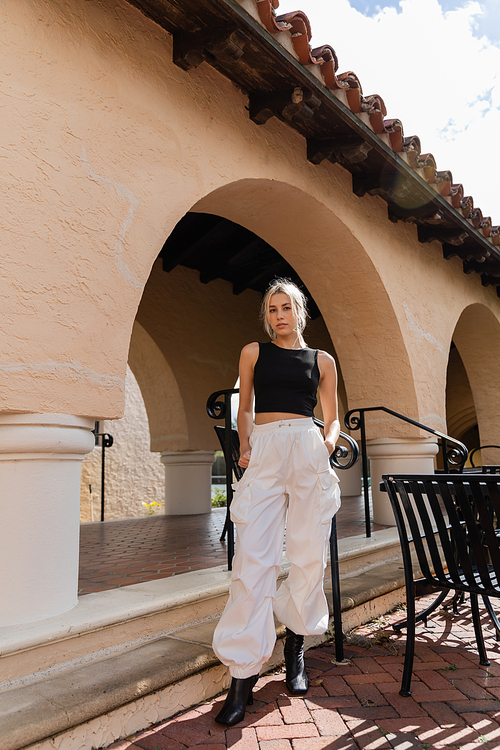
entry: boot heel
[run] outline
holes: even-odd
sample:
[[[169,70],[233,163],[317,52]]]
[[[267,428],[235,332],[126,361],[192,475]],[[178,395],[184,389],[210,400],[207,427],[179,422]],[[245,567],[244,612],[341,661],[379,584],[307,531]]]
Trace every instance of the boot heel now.
[[[248,698],[247,705],[253,705],[254,700],[253,699],[253,689],[255,686],[259,678],[259,675],[255,675],[252,679],[253,681],[251,686],[250,693]]]
[[[306,670],[304,662],[304,637],[295,633],[287,628],[284,651],[286,671],[286,685],[291,695],[303,695],[307,693],[309,684]]]

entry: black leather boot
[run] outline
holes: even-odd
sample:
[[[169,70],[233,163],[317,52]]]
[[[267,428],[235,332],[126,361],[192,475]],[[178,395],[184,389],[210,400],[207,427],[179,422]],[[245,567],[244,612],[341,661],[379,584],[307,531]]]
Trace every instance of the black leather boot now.
[[[309,683],[304,662],[304,652],[303,648],[304,642],[304,636],[296,634],[287,628],[286,631],[286,638],[284,650],[286,673],[286,685],[291,695],[303,695],[308,691]]]
[[[215,722],[231,726],[241,721],[245,717],[246,705],[253,705],[253,697],[252,690],[258,680],[259,674],[244,679],[232,678],[230,688],[224,704],[221,710],[215,718]]]

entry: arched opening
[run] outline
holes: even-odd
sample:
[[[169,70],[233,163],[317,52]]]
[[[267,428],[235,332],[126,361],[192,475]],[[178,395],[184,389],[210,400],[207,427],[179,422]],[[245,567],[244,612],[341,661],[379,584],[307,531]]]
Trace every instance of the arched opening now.
[[[357,237],[348,217],[339,217],[317,200],[298,188],[287,184],[247,178],[214,191],[196,204],[192,210],[224,217],[254,233],[271,247],[302,281],[311,294],[334,344],[342,370],[349,407],[384,404],[404,414],[419,415],[419,405],[410,361],[399,322],[388,292],[376,267]],[[405,428],[391,423],[379,422],[376,428],[377,437],[385,431],[391,436],[405,433]]]
[[[210,392],[235,385],[239,353],[245,343],[263,338],[258,316],[261,295],[270,279],[278,275],[288,276],[304,286],[310,300],[311,321],[306,334],[309,346],[328,350],[335,356],[339,367],[341,415],[349,408],[382,404],[418,418],[419,408],[410,360],[397,315],[381,277],[346,216],[341,218],[306,192],[287,184],[264,180],[246,179],[218,188],[196,204],[174,227],[153,264],[137,310],[130,344],[129,361],[143,392],[151,430],[151,449],[161,454],[167,463],[184,454],[188,463],[196,452],[206,465],[218,445],[211,421],[205,414],[206,399]],[[371,420],[367,436],[396,438],[407,433],[406,425],[381,418]],[[205,499],[193,512],[209,509],[209,493],[204,491]]]
[[[479,434],[475,404],[466,370],[456,346],[452,341],[447,370],[446,397],[446,407],[447,429],[448,434],[464,443],[470,451],[479,447]]]
[[[463,402],[462,414],[455,406],[453,428],[462,430],[462,438],[470,450],[480,445],[500,445],[500,407],[498,395],[498,384],[500,380],[500,323],[493,313],[485,306],[480,304],[474,304],[467,307],[462,313],[457,323],[453,336],[453,341],[456,347],[457,355],[453,354],[453,347],[450,353],[450,365],[453,369],[452,377],[457,391],[462,394]],[[500,450],[484,450],[480,458],[483,463],[500,463]],[[477,427],[477,445],[474,445],[474,414]]]
[[[383,404],[403,413],[418,416],[418,400],[409,357],[399,321],[382,278],[351,227],[314,198],[293,186],[261,180],[243,180],[215,191],[191,208],[165,240],[153,264],[137,309],[129,346],[129,363],[141,387],[150,424],[152,450],[161,455],[165,470],[165,514],[182,515],[181,532],[187,528],[189,513],[209,518],[211,466],[218,443],[212,423],[205,410],[207,397],[213,391],[233,387],[237,379],[239,351],[246,342],[265,339],[258,317],[261,296],[270,279],[277,275],[289,276],[305,287],[310,297],[311,319],[305,336],[309,346],[329,350],[336,358],[340,375],[339,395],[342,415],[350,408]],[[400,438],[407,430],[391,420],[372,420],[372,437]],[[361,506],[355,518],[350,518],[351,534],[363,533],[364,521]],[[344,490],[344,494],[361,494],[358,475],[355,490]],[[198,504],[188,507],[193,496]]]
[[[99,422],[99,432],[112,434],[113,446],[105,451],[105,499],[104,516],[106,520],[138,517],[159,512],[163,509],[164,499],[164,470],[159,454],[150,450],[150,423],[142,391],[131,367],[127,366],[125,381],[125,404],[123,418],[116,420],[106,420]],[[92,452],[87,455],[82,463],[80,505],[80,523],[101,521],[102,486],[102,445],[97,445]]]

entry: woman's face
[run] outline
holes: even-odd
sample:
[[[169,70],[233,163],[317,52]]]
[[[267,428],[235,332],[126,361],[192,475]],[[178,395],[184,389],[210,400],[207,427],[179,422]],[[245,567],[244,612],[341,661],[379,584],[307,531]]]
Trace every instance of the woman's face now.
[[[297,331],[297,321],[292,308],[290,298],[287,294],[281,293],[276,293],[271,297],[269,307],[269,323],[274,332],[278,335],[289,335]]]

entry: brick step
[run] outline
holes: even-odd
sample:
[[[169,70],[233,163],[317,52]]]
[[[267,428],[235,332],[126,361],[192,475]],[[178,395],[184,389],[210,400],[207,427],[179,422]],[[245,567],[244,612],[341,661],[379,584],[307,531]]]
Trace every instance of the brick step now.
[[[116,606],[121,596],[123,611],[139,592],[129,591],[146,585],[149,589],[149,610],[145,601],[130,614],[128,629],[121,621],[126,633],[141,632],[140,637],[126,641],[109,645],[119,629],[115,607],[115,623],[107,622],[104,613],[98,628],[94,613],[94,629],[77,637],[63,638],[60,632],[59,655],[70,657],[75,650],[79,656],[63,660],[49,668],[0,685],[0,750],[16,750],[29,747],[33,750],[52,750],[63,746],[65,750],[107,746],[117,738],[130,735],[219,693],[228,686],[227,670],[220,665],[211,648],[212,635],[220,612],[227,597],[228,575],[225,570],[212,570],[178,576],[177,606],[173,607],[174,592],[170,591],[170,609],[163,612],[163,623],[172,626],[158,631],[160,613],[152,607],[155,588],[158,593],[177,578],[168,579],[83,597],[80,603],[89,610],[104,593]],[[354,570],[342,576],[342,603],[344,631],[386,612],[404,599],[402,564],[399,558],[368,564],[366,555],[358,555],[361,564],[358,574]],[[284,628],[277,624],[278,641],[268,666],[271,670],[282,662]],[[205,601],[211,602],[208,613],[193,620],[187,619],[186,607],[199,616],[205,610]],[[307,646],[317,645],[329,636],[307,638]],[[341,542],[338,547],[345,563],[350,559]],[[375,538],[372,550],[377,556],[382,541]],[[25,644],[24,653],[17,651],[17,658],[28,659],[29,651]],[[86,639],[85,654],[81,654],[75,646]],[[327,595],[331,601],[331,589],[326,581]],[[286,575],[288,564],[284,561],[282,575]],[[98,643],[102,646],[91,651],[89,647]],[[45,657],[50,653],[45,642]]]

